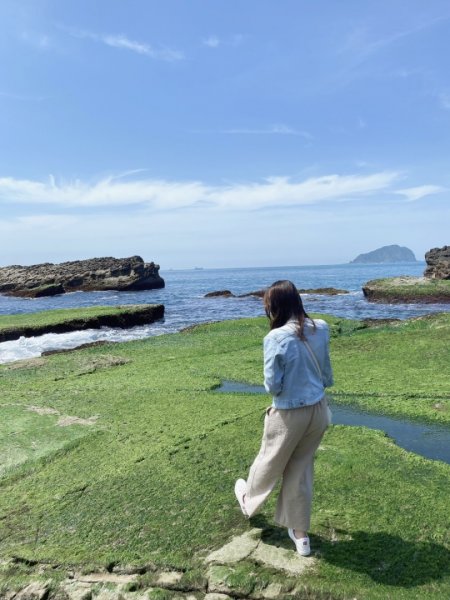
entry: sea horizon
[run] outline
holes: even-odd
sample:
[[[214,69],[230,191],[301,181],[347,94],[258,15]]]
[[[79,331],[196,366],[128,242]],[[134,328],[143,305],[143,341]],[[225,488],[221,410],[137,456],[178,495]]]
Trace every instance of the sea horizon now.
[[[173,272],[190,271],[214,271],[219,270],[223,271],[236,270],[256,270],[304,268],[304,269],[323,267],[345,267],[352,266],[359,267],[404,265],[421,265],[423,266],[427,264],[425,260],[416,260],[415,262],[407,261],[360,263],[351,262],[337,263],[330,263],[310,264],[304,265],[296,264],[288,265],[290,264],[267,266],[250,266],[240,267],[236,266],[220,267],[205,267],[201,266],[187,267],[177,267],[162,268],[160,265],[160,273],[167,271]]]
[[[130,292],[106,291],[84,292],[80,291],[44,298],[20,298],[0,295],[0,315],[35,313],[47,310],[134,304],[163,304],[165,308],[165,319],[148,325],[125,329],[103,328],[63,334],[47,334],[43,336],[0,343],[0,363],[39,356],[43,351],[72,348],[82,344],[100,340],[118,342],[177,332],[186,327],[206,322],[263,316],[264,311],[261,299],[253,297],[237,298],[205,298],[206,293],[227,289],[237,296],[267,287],[277,279],[290,279],[301,289],[313,289],[330,287],[346,290],[347,293],[332,296],[312,293],[304,294],[303,300],[308,313],[333,315],[338,317],[354,319],[379,319],[392,318],[405,319],[435,312],[450,311],[450,305],[424,304],[388,304],[370,303],[365,299],[361,287],[367,280],[395,276],[422,276],[424,263],[418,262],[380,264],[346,263],[327,265],[250,267],[161,270],[166,286],[160,289]]]

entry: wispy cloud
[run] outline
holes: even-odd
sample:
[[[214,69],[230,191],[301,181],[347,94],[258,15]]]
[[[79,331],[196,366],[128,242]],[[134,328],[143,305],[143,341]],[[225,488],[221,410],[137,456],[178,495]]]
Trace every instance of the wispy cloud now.
[[[298,130],[285,124],[279,123],[278,124],[274,124],[267,127],[253,128],[240,127],[217,130],[191,130],[192,133],[215,133],[231,135],[287,135],[300,136],[308,140],[314,139],[313,135],[306,131],[302,130]]]
[[[69,33],[74,37],[82,39],[89,39],[96,42],[102,43],[113,48],[127,50],[138,54],[143,55],[155,60],[160,60],[170,62],[178,61],[185,58],[183,52],[167,47],[160,47],[156,48],[148,43],[133,40],[122,34],[102,34],[81,30],[68,29]]]
[[[429,184],[430,185],[425,185],[402,189],[400,190],[396,190],[395,193],[406,197],[408,201],[415,201],[427,196],[441,192],[446,190],[443,187],[435,185]]]
[[[202,40],[202,44],[210,48],[215,49],[220,46],[224,46],[235,47],[240,46],[244,40],[245,35],[241,34],[234,34],[220,39],[217,35],[210,35]]]
[[[23,180],[11,178],[0,178],[0,203],[18,203],[55,205],[61,208],[114,207],[137,205],[160,210],[170,210],[191,207],[199,207],[241,210],[251,210],[274,207],[311,205],[327,201],[339,201],[359,198],[384,191],[389,193],[394,182],[398,180],[399,174],[395,172],[380,172],[367,175],[329,175],[298,181],[290,177],[270,177],[261,181],[219,185],[214,186],[198,181],[173,181],[148,179],[128,180],[124,177],[118,176],[105,178],[93,183],[79,181],[59,182],[51,175],[47,181]]]
[[[403,39],[434,27],[446,21],[450,20],[450,14],[439,16],[398,31],[386,36],[373,39],[369,39],[369,35],[367,29],[363,27],[356,28],[348,37],[345,43],[341,49],[344,52],[349,52],[354,55],[358,63],[364,62],[370,56],[390,46]]]
[[[216,48],[221,44],[221,40],[216,36],[215,35],[211,35],[206,38],[202,40],[203,45],[204,45],[211,48]]]
[[[365,74],[363,67],[370,61],[377,58],[379,54],[389,50],[396,45],[411,37],[431,29],[450,20],[450,14],[445,14],[430,19],[421,21],[383,36],[376,35],[365,25],[356,26],[343,42],[340,48],[333,49],[333,53],[338,56],[343,62],[342,68],[335,72],[332,79],[334,85],[346,85],[359,76]],[[414,71],[404,69],[393,73],[398,77],[409,77]],[[384,69],[383,73],[385,77],[388,72]],[[416,68],[415,73],[420,72]],[[390,76],[394,75],[391,70]]]

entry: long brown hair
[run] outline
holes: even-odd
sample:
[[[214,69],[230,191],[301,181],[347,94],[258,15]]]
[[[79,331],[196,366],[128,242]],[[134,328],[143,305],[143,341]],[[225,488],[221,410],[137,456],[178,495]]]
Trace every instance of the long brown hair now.
[[[277,280],[265,291],[264,298],[264,305],[266,314],[270,322],[270,329],[279,328],[286,324],[289,319],[293,318],[297,320],[297,334],[301,339],[305,339],[304,332],[305,319],[310,319],[315,329],[314,322],[305,311],[300,295],[295,285],[290,280]]]

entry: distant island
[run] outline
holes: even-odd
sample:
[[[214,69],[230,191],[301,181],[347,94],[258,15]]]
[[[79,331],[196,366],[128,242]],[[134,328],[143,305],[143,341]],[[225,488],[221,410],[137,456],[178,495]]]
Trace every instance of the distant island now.
[[[403,262],[417,262],[414,253],[409,248],[396,245],[390,245],[388,246],[384,246],[370,252],[358,255],[354,260],[350,261],[350,263],[371,264]]]

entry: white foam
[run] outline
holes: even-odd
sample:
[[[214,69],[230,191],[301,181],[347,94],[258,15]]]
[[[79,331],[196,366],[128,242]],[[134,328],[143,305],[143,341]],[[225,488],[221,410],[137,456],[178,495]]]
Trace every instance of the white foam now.
[[[51,333],[40,336],[26,338],[22,337],[17,340],[9,341],[0,343],[0,364],[10,363],[19,360],[37,357],[46,351],[55,350],[71,349],[87,343],[98,341],[123,342],[159,335],[173,331],[174,330],[166,326],[161,322],[156,324],[139,326],[128,329],[118,329],[111,328],[91,329],[60,334]]]

